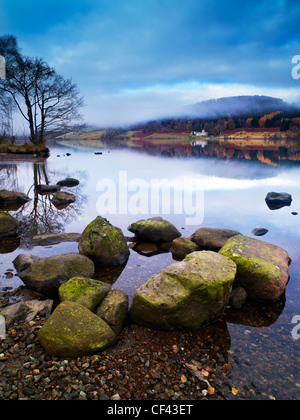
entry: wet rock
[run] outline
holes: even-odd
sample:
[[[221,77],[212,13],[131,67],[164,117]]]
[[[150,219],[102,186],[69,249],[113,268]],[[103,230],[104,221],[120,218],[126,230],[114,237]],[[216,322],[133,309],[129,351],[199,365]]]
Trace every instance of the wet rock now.
[[[76,196],[73,194],[72,194],[65,192],[59,191],[61,192],[57,192],[53,197],[51,201],[56,206],[62,206],[76,202]]]
[[[268,192],[266,199],[265,198],[266,203],[270,209],[271,210],[276,210],[287,206],[287,207],[291,206],[292,201],[292,197],[289,193],[284,193],[270,192],[269,194]]]
[[[35,189],[40,194],[53,194],[61,190],[61,187],[57,185],[37,185]]]
[[[70,279],[74,277],[81,276],[90,278],[93,277],[95,269],[94,264],[91,260],[84,256],[76,253],[70,253],[72,254],[59,255],[46,258],[41,258],[31,264],[28,268],[23,271],[18,273],[18,275],[28,288],[50,297],[56,297],[58,293],[58,288]]]
[[[59,291],[59,297],[61,302],[69,301],[78,303],[84,306],[93,312],[97,308],[99,304],[105,297],[111,289],[111,286],[107,284],[100,281],[95,280],[82,277],[76,277],[71,279],[67,282],[60,286]]]
[[[1,315],[0,316],[0,340],[5,340],[6,338],[6,326],[5,317]]]
[[[119,335],[124,325],[128,313],[129,299],[127,294],[119,290],[115,289],[108,293],[104,299],[98,307],[95,313],[107,323],[117,336]]]
[[[173,239],[172,245],[170,250],[175,258],[182,259],[183,259],[188,255],[193,252],[199,251],[200,250],[199,246],[189,239],[187,238],[178,238],[174,240]]]
[[[136,235],[138,239],[146,241],[155,242],[170,242],[177,238],[181,237],[181,234],[174,225],[160,217],[156,217],[145,220],[141,220],[135,223],[131,224],[128,228],[128,230]]]
[[[0,190],[0,205],[9,206],[17,204],[24,204],[31,200],[30,199],[26,194],[18,192],[10,191],[3,189],[4,190]]]
[[[40,342],[47,354],[61,358],[69,357],[73,358],[96,353],[106,348],[115,342],[116,336],[109,326],[103,320],[83,306],[74,302],[62,302],[56,309],[40,331],[38,337]]]
[[[17,256],[13,262],[13,264],[17,272],[18,273],[23,271],[29,268],[33,263],[39,259],[39,257],[34,256],[30,254],[21,254]]]
[[[232,292],[230,298],[230,304],[233,308],[238,309],[242,308],[246,301],[248,295],[244,288],[240,287],[236,287]]]
[[[256,236],[262,236],[266,235],[269,231],[267,229],[263,228],[255,228],[254,230],[253,228],[252,234]]]
[[[6,321],[7,327],[11,326],[13,323],[18,321],[23,320],[28,323],[33,320],[38,313],[43,311],[50,315],[53,305],[53,300],[48,299],[44,301],[36,300],[21,302],[11,305],[2,310],[1,311],[1,315],[5,317]]]
[[[0,239],[13,237],[17,235],[18,223],[16,219],[12,217],[9,213],[4,212],[0,212]]]
[[[98,216],[95,220],[88,225],[82,234],[79,244],[79,252],[93,260],[97,264],[103,266],[118,266],[123,264],[128,259],[130,252],[123,234],[120,229],[112,225],[104,218]]]
[[[286,251],[276,246],[253,238],[241,236],[235,236],[228,241],[219,253],[230,258],[238,265],[238,270],[235,285],[243,287],[251,298],[261,300],[277,300],[284,292],[289,279],[289,267],[291,260]]]
[[[212,228],[200,228],[194,233],[192,237],[192,241],[198,245],[202,250],[209,250],[218,252],[225,244],[228,240],[234,236],[241,235],[241,233],[237,231],[233,230],[226,229]]]
[[[147,283],[140,287],[135,294],[130,310],[130,316],[134,321],[155,329],[163,330],[186,329],[196,329],[219,319],[228,304],[236,273],[236,264],[226,257],[221,259],[219,254],[210,251],[192,252],[184,261],[170,266],[158,274],[149,279]]]
[[[67,179],[59,181],[57,184],[58,186],[63,187],[67,187],[71,188],[79,185],[80,183],[77,179],[73,178],[67,178]]]

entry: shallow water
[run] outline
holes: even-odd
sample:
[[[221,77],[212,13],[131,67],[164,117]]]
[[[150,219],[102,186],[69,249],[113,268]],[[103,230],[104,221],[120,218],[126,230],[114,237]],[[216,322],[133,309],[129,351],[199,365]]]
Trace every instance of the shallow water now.
[[[34,234],[57,232],[82,232],[86,225],[100,214],[122,229],[126,236],[133,236],[126,228],[137,220],[150,216],[161,215],[175,224],[184,236],[189,236],[200,226],[229,228],[253,237],[252,230],[257,227],[268,229],[268,233],[260,239],[282,247],[287,250],[293,261],[290,273],[291,277],[285,295],[281,301],[273,304],[249,303],[240,311],[228,310],[221,321],[212,326],[216,331],[219,348],[224,348],[232,365],[229,387],[251,387],[251,398],[271,398],[288,399],[300,397],[299,351],[300,343],[291,333],[296,324],[292,324],[293,317],[300,314],[300,262],[299,258],[300,230],[300,215],[292,215],[292,211],[300,214],[300,165],[294,160],[276,161],[276,166],[267,165],[260,160],[238,159],[222,159],[200,156],[201,147],[197,153],[166,153],[160,149],[146,152],[129,149],[102,149],[102,155],[95,155],[93,149],[77,149],[58,147],[51,148],[51,157],[44,163],[8,163],[0,165],[0,176],[1,188],[12,189],[29,194],[32,200],[23,207],[11,211],[12,215],[18,218],[22,226],[21,243],[5,243],[0,249],[0,287],[17,287],[23,283],[16,277],[12,262],[19,253],[31,253],[40,257],[79,251],[76,243],[65,243],[44,247],[31,247],[29,238]],[[137,287],[142,284],[152,275],[175,261],[169,252],[150,256],[133,248],[128,262],[118,270],[101,269],[97,271],[97,278],[113,283],[113,287],[128,293],[131,300]],[[48,196],[35,195],[34,186],[40,183],[54,184],[67,177],[80,179],[80,186],[71,189],[63,188],[77,195],[77,202],[60,211],[52,205]],[[269,191],[287,192],[293,195],[293,205],[272,212],[264,201]]]

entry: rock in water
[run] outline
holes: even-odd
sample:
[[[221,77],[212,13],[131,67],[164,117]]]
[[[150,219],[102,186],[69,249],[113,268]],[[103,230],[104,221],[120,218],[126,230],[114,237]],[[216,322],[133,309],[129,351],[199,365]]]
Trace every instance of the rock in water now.
[[[220,251],[221,255],[229,257],[237,264],[238,270],[235,285],[237,288],[239,286],[245,289],[249,297],[259,300],[277,300],[284,292],[289,279],[289,267],[291,260],[286,251],[276,246],[249,237],[241,236],[237,236],[230,239]]]
[[[112,225],[104,218],[98,216],[95,220],[88,225],[82,234],[79,244],[79,252],[93,260],[97,264],[103,266],[118,266],[123,264],[128,258],[130,253],[124,235],[120,229]]]
[[[53,197],[51,201],[56,206],[60,206],[73,203],[76,202],[76,196],[73,194],[68,193],[64,192],[57,192]]]
[[[59,181],[57,184],[58,186],[63,187],[67,187],[71,188],[79,185],[80,182],[76,179],[72,178],[67,178],[67,179]]]
[[[4,212],[0,212],[0,240],[4,238],[7,238],[16,236],[17,234],[18,223],[16,219],[12,217],[9,213]]]
[[[227,240],[234,236],[241,235],[241,233],[237,231],[233,230],[217,228],[200,228],[194,233],[192,238],[193,242],[199,246],[201,250],[209,250],[218,252],[225,244]]]
[[[106,348],[115,342],[116,336],[109,326],[103,320],[83,306],[74,302],[64,302],[59,305],[39,332],[38,337],[41,344],[48,355],[61,358],[73,358],[96,353]]]
[[[252,234],[256,236],[262,236],[266,235],[269,231],[267,229],[263,228],[255,228],[254,230],[253,228]]]
[[[131,224],[128,228],[128,230],[136,235],[140,239],[145,241],[156,242],[170,242],[177,238],[181,237],[181,234],[174,225],[160,217],[156,217],[145,220],[141,220],[135,223]]]
[[[0,190],[0,204],[6,206],[17,204],[24,204],[31,200],[30,199],[27,195],[19,192],[10,191],[3,189],[4,190]]]
[[[265,198],[266,203],[270,209],[271,210],[276,210],[287,206],[287,207],[291,206],[292,201],[292,197],[290,194],[286,193],[282,193],[270,192],[269,194],[268,192],[266,199]]]
[[[94,264],[91,260],[84,256],[76,253],[70,253],[72,254],[59,255],[46,258],[41,258],[35,261],[23,271],[18,273],[18,275],[28,288],[50,297],[57,297],[59,287],[73,277],[81,276],[89,278],[93,277],[95,270]]]
[[[196,329],[219,319],[228,304],[232,290],[237,268],[235,263],[228,258],[211,251],[193,252],[187,256],[183,262],[173,264],[158,274],[149,279],[147,283],[140,287],[135,294],[130,310],[130,316],[136,322],[158,330]]]

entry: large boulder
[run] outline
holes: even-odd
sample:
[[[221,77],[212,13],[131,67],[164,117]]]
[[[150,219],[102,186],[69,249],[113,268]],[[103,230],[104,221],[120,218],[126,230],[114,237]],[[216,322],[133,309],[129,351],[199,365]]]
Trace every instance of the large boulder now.
[[[79,252],[93,260],[97,265],[106,266],[118,266],[123,264],[128,258],[130,253],[124,235],[120,229],[112,225],[104,218],[98,216],[95,220],[88,225],[82,234],[79,243]]]
[[[18,223],[16,219],[12,217],[9,213],[4,212],[0,212],[0,239],[12,237],[17,235],[17,233]]]
[[[30,199],[26,194],[18,192],[5,190],[6,189],[2,189],[1,191],[0,189],[0,205],[7,206],[13,205],[16,204],[24,204],[31,200]]]
[[[183,262],[173,264],[148,280],[145,284],[136,291],[130,310],[130,317],[136,322],[154,329],[163,330],[190,329],[196,329],[219,319],[227,306],[232,290],[237,268],[233,261],[216,253],[209,251],[193,252],[187,256]]]
[[[115,342],[116,336],[108,324],[85,307],[77,303],[68,301],[62,303],[58,306],[39,332],[38,337],[40,342],[47,354],[51,356],[62,358],[74,358],[96,353],[106,348]]]
[[[233,230],[217,228],[200,228],[193,234],[192,238],[193,242],[199,246],[201,250],[211,250],[217,252],[221,249],[230,238],[234,236],[240,235],[240,232]]]
[[[289,279],[289,267],[291,260],[286,251],[281,248],[271,244],[263,242],[259,240],[239,235],[230,239],[220,251],[220,254],[233,260],[237,265],[238,269],[235,286],[244,288],[249,296],[254,299],[270,301],[278,299],[284,292]]]
[[[57,297],[59,287],[73,277],[81,276],[89,278],[93,277],[95,270],[94,264],[91,260],[84,256],[76,253],[70,253],[72,254],[59,255],[46,258],[41,258],[31,263],[25,270],[18,273],[18,275],[28,288],[50,297]]]
[[[155,217],[145,220],[141,220],[135,223],[131,224],[128,228],[129,231],[135,234],[137,238],[144,241],[157,242],[170,242],[177,238],[178,238],[182,235],[173,224],[165,220],[161,217]]]
[[[83,277],[75,277],[60,286],[59,291],[59,297],[61,302],[68,301],[76,302],[84,306],[93,312],[94,312],[100,303],[105,297],[111,289],[111,286],[103,282]]]

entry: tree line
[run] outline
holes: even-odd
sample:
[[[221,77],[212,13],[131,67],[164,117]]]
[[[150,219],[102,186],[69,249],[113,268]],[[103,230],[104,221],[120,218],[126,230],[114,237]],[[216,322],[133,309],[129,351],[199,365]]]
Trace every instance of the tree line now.
[[[6,68],[6,75],[5,79],[0,79],[0,138],[14,140],[14,130],[13,123],[15,114],[19,113],[25,122],[28,128],[30,141],[36,146],[44,144],[47,133],[59,130],[66,130],[69,125],[81,119],[80,109],[84,104],[83,99],[76,84],[70,79],[65,79],[60,75],[48,64],[42,58],[34,57],[29,57],[22,54],[15,37],[11,35],[0,36],[0,55],[5,58]]]

